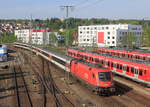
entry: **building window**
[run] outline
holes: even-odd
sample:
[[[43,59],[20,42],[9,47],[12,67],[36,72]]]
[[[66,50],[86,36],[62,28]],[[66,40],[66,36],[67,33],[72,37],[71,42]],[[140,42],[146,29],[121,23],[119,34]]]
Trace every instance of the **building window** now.
[[[93,28],[96,30],[97,30],[97,27]]]
[[[89,39],[86,40],[89,41]]]
[[[107,42],[107,44],[110,44],[110,42]]]
[[[113,44],[116,42],[112,41],[112,45]]]
[[[109,29],[109,27],[106,27],[106,29]]]
[[[89,31],[86,32],[89,33]]]
[[[110,35],[110,32],[107,32],[108,35]]]
[[[110,39],[109,35],[108,38],[109,39]]]
[[[82,31],[80,31],[80,34],[82,34]]]
[[[112,38],[113,39],[115,39],[114,35]]]
[[[120,37],[120,41],[122,38],[123,37]]]
[[[89,27],[86,28],[89,30]]]
[[[104,27],[102,27],[102,30],[104,30]]]

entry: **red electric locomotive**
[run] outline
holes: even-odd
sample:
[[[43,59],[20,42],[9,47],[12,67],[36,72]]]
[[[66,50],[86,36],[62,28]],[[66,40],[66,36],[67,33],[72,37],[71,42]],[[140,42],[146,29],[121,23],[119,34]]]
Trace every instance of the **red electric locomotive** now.
[[[89,88],[96,92],[100,92],[102,94],[108,94],[109,92],[113,92],[114,90],[113,85],[112,72],[109,72],[111,71],[103,67],[89,63],[86,62],[82,60],[72,60],[71,63],[71,74],[84,83],[86,83],[86,84],[88,87]]]
[[[115,89],[113,85],[113,79],[112,72],[104,67],[90,63],[87,63],[87,62],[83,60],[79,60],[68,56],[64,55],[51,51],[43,49],[33,46],[27,45],[29,44],[16,43],[16,45],[14,46],[25,49],[32,51],[38,55],[39,55],[48,60],[59,67],[67,72],[69,72],[72,76],[76,78],[85,84],[89,88],[93,91],[98,93],[99,94],[103,95],[105,94],[109,94],[111,92],[115,92]]]
[[[130,51],[115,49],[104,48],[101,48],[97,49],[98,54],[99,53],[108,54],[112,56],[116,56],[122,58],[126,58],[135,60],[148,61],[150,62],[150,54],[149,53],[135,52],[137,51],[132,52],[134,51]]]
[[[132,62],[124,60],[122,60],[106,56],[103,56],[97,53],[93,53],[85,51],[81,51],[76,49],[68,49],[68,55],[75,58],[77,57],[78,59],[82,59],[86,61],[91,63],[100,65],[104,67],[106,67],[112,71],[113,72],[120,75],[131,79],[138,82],[145,84],[145,85],[150,86],[150,66],[148,65]]]

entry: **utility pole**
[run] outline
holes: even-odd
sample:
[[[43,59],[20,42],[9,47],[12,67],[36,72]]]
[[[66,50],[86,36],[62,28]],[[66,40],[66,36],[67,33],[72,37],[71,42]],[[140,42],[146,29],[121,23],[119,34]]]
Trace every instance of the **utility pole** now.
[[[33,43],[32,42],[32,13],[31,16],[29,17],[31,17],[30,21],[29,30],[29,44]]]
[[[64,5],[59,7],[63,10],[65,9],[66,11],[66,32],[67,30],[66,35],[66,40],[64,41],[67,43],[65,43],[68,50],[69,40],[69,32],[67,31],[68,27],[69,29],[67,20],[69,16],[69,9],[73,9],[74,6],[68,5]],[[68,71],[67,76],[69,82],[70,80],[69,75],[70,75]],[[64,69],[67,71],[67,68]]]
[[[71,5],[64,5],[59,7],[63,10],[65,9],[66,11],[66,19],[68,19],[69,15],[69,9],[73,10],[72,9],[75,7]],[[66,37],[66,46],[68,46],[69,42],[69,34],[67,34]],[[68,29],[68,22],[66,20],[66,29]]]

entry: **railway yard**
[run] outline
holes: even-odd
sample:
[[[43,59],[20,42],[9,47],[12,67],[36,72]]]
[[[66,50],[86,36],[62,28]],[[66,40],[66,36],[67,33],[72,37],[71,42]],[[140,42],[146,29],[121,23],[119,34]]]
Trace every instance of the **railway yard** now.
[[[19,48],[11,47],[11,50],[16,51],[11,55],[12,59],[9,63],[9,68],[1,70],[0,71],[0,107],[150,107],[150,88],[143,86],[138,83],[122,77],[115,74],[113,80],[114,80],[115,92],[105,95],[100,95],[93,92],[89,89],[81,82],[68,73],[63,70],[54,64],[36,53],[31,52],[31,51]]]

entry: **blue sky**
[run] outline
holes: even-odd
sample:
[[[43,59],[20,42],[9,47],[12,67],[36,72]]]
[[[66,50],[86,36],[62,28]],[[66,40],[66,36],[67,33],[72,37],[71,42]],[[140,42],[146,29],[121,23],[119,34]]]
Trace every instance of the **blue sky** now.
[[[100,18],[119,19],[141,19],[146,18],[150,19],[150,0],[1,0],[0,7],[0,19],[29,19],[31,14],[32,14],[33,18],[37,18],[44,19],[54,17],[64,18],[65,16],[65,11],[60,9],[60,6],[63,5],[74,5],[75,7],[69,12],[69,16],[71,17],[84,18]]]

